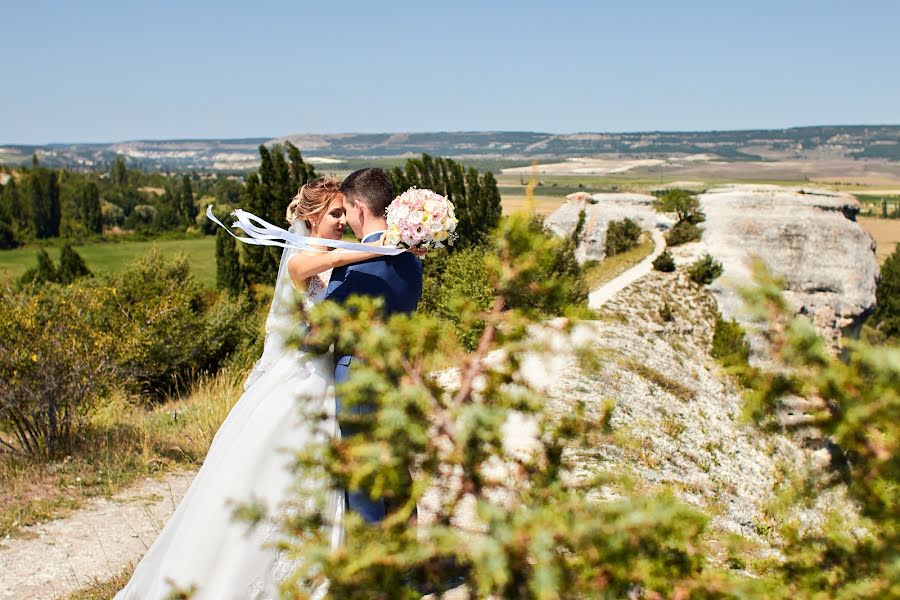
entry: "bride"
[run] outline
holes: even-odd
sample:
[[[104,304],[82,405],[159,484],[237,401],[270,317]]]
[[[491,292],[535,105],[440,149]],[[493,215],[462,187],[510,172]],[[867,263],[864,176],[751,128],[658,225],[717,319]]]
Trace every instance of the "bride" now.
[[[277,599],[279,583],[292,572],[292,564],[273,545],[281,527],[277,515],[297,492],[290,467],[292,452],[325,435],[337,435],[332,356],[306,354],[286,343],[293,329],[299,326],[294,309],[298,300],[310,305],[322,301],[332,268],[370,259],[378,255],[355,251],[317,249],[303,250],[284,249],[267,323],[264,352],[249,375],[243,393],[215,435],[205,461],[173,515],[135,569],[128,585],[115,596],[116,600],[158,600],[175,591],[193,590],[192,599]],[[346,221],[342,195],[337,180],[322,177],[303,186],[286,209],[291,233],[340,241]],[[252,528],[232,517],[235,505],[261,501],[277,514]],[[331,541],[334,548],[340,544],[343,493],[332,493]],[[303,422],[300,412],[328,414],[324,427]]]

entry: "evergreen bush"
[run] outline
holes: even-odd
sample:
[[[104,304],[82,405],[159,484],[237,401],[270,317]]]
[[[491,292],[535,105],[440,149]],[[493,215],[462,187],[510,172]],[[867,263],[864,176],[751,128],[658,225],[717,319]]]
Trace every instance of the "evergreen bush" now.
[[[606,256],[612,256],[626,251],[638,245],[642,231],[640,227],[633,219],[626,218],[621,220],[612,221],[608,223],[605,246]]]
[[[707,285],[711,283],[723,273],[723,269],[722,264],[707,253],[689,266],[688,271],[690,279],[696,283],[703,285]]]
[[[885,261],[881,268],[881,277],[876,292],[876,308],[871,318],[872,324],[887,337],[895,342],[900,341],[900,244],[898,244],[893,252]]]
[[[666,250],[656,257],[652,263],[653,268],[658,271],[665,272],[674,272],[676,268],[676,264],[672,255],[668,250]]]
[[[69,284],[80,278],[93,276],[91,272],[82,258],[69,244],[65,244],[61,250],[60,263],[57,273],[59,282],[65,284]]]
[[[678,221],[666,235],[666,241],[668,246],[676,246],[680,245],[701,239],[702,231],[697,225],[688,221]]]

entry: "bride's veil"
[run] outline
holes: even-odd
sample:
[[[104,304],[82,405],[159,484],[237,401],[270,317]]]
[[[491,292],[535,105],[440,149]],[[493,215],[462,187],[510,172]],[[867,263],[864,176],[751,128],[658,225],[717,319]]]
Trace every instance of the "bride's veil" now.
[[[264,348],[261,356],[252,369],[244,385],[245,391],[274,364],[291,349],[285,343],[299,325],[296,315],[296,305],[298,293],[294,286],[287,269],[289,259],[302,250],[292,247],[286,247],[283,251],[276,280],[272,303],[266,320]],[[297,219],[289,228],[290,232],[302,236],[310,236],[309,227],[303,219]]]

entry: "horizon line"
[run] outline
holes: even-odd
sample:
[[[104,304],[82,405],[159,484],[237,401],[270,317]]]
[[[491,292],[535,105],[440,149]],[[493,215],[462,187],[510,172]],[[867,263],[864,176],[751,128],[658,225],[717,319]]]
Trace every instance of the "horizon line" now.
[[[43,143],[24,143],[8,142],[0,143],[0,147],[41,147],[83,145],[93,146],[147,142],[248,142],[260,140],[264,143],[297,136],[313,136],[318,137],[368,135],[411,135],[434,134],[532,134],[554,136],[564,136],[594,134],[631,135],[638,134],[678,134],[759,132],[823,128],[856,128],[875,127],[898,128],[900,124],[876,123],[861,123],[857,124],[824,124],[763,128],[711,129],[667,129],[587,131],[552,132],[531,130],[504,129],[403,131],[370,131],[314,133],[302,132],[270,136],[204,137],[143,138],[123,139],[111,141],[59,141]]]

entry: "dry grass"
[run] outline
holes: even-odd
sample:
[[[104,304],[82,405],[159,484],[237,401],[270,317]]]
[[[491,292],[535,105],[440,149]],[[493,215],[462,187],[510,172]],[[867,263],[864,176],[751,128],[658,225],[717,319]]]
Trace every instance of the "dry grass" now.
[[[682,401],[686,402],[695,398],[696,394],[694,390],[683,384],[668,377],[644,363],[634,359],[625,359],[620,362],[621,366],[631,371],[643,379],[653,384],[674,396]]]
[[[521,195],[503,194],[501,201],[502,209],[504,214],[510,214],[524,210],[530,212],[534,212],[541,215],[548,215],[554,211],[566,202],[566,198],[557,196],[545,196],[535,195],[532,202],[528,201],[527,197],[524,193]]]
[[[68,456],[52,462],[0,453],[0,536],[17,534],[25,526],[64,516],[81,505],[88,498],[99,496],[108,497],[140,478],[162,473],[177,465],[197,465],[201,463],[218,428],[241,393],[245,372],[225,370],[215,376],[199,380],[188,394],[147,411],[120,393],[96,406],[80,433],[77,448]]]
[[[876,243],[876,254],[880,265],[883,264],[887,257],[894,252],[898,243],[900,243],[900,219],[886,219],[874,217],[865,217],[859,216],[858,221],[863,229],[872,236]]]
[[[645,232],[638,246],[629,250],[602,260],[586,267],[584,274],[588,289],[593,290],[618,276],[640,262],[652,253],[654,246],[654,242]]]
[[[128,567],[119,574],[109,579],[103,580],[96,579],[91,583],[80,589],[66,596],[64,600],[112,600],[117,592],[123,588],[128,582],[135,567],[135,564],[129,564]]]

